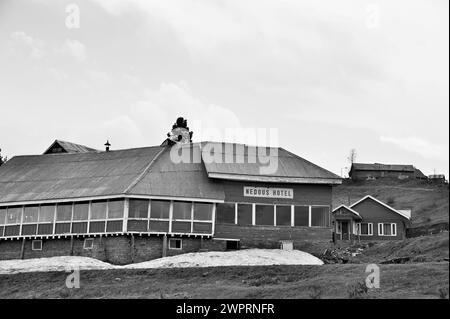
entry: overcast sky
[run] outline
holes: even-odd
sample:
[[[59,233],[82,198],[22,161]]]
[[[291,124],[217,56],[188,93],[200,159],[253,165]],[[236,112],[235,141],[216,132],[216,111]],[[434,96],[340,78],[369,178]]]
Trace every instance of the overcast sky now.
[[[449,73],[449,4],[448,0],[330,1],[249,1],[138,0],[44,1],[0,0],[0,147],[3,155],[40,154],[57,138],[101,149],[108,138],[113,149],[159,145],[178,116],[187,117],[196,142],[202,137],[195,133],[209,127],[226,128],[279,128],[279,145],[338,174],[348,164],[346,158],[351,148],[357,149],[357,162],[403,163],[415,165],[426,174],[445,173],[448,177],[449,155]],[[68,28],[65,23],[73,11],[66,5],[77,4],[80,11],[80,28]]]

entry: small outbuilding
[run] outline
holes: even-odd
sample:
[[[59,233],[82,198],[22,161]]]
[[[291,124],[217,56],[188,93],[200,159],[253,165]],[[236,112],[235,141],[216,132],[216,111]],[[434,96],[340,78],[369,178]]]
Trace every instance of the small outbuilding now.
[[[406,228],[410,225],[411,214],[411,210],[398,210],[369,195],[349,206],[341,205],[332,211],[332,217],[334,225],[334,238],[338,240],[398,240],[406,237]]]

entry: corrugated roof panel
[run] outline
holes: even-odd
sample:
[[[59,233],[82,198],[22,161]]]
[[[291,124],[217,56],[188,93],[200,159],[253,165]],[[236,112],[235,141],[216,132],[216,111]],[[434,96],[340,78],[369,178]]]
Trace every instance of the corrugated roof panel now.
[[[275,177],[311,179],[333,179],[340,181],[341,177],[318,166],[300,157],[281,148],[255,148],[241,145],[238,149],[229,147],[228,149],[225,143],[210,143],[208,147],[205,142],[201,144],[203,145],[202,156],[208,174],[213,174],[217,177],[217,174],[232,175],[248,175],[266,177]],[[207,155],[213,157],[218,154],[222,159],[222,163],[209,163],[206,159]],[[272,161],[276,170],[272,173],[265,173],[261,169],[269,166]],[[233,163],[226,163],[224,159],[228,156],[230,158],[235,159]],[[263,156],[264,160],[259,160],[259,156],[254,156],[258,153],[260,149]]]
[[[101,196],[122,194],[129,185],[135,181],[152,160],[161,150],[162,150],[161,146],[144,148],[95,153],[57,154],[29,156],[16,156],[0,167],[0,202],[23,201]]]
[[[149,170],[135,186],[129,190],[128,194],[150,194],[154,196],[167,196],[197,198],[223,200],[225,197],[222,185],[213,181],[208,178],[205,168],[201,162],[176,163],[171,159],[170,154],[171,148],[167,148],[158,158]],[[191,152],[191,158],[195,158],[200,159],[200,149],[198,144],[191,144],[183,147]]]

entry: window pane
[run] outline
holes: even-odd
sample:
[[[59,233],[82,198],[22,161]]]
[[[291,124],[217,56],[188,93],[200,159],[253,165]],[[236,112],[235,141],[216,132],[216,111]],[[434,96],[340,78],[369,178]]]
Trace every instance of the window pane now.
[[[168,232],[169,230],[169,222],[167,221],[156,221],[152,220],[151,222],[150,220],[150,231],[157,232]]]
[[[88,222],[75,222],[73,223],[72,224],[72,233],[87,233]]]
[[[89,227],[89,232],[92,233],[101,233],[105,232],[106,222],[104,221],[92,221],[94,222],[90,222]]]
[[[194,220],[205,220],[212,221],[212,214],[213,204],[207,203],[194,203]]]
[[[91,220],[106,219],[106,212],[107,202],[105,201],[100,201],[96,202],[92,202],[91,205],[91,217],[90,215]]]
[[[169,219],[170,203],[169,201],[153,200],[151,202],[151,208],[150,215],[151,213],[151,218],[165,219]]]
[[[57,213],[56,220],[59,221],[70,221],[72,217],[72,203],[65,203],[61,204],[57,204]]]
[[[212,232],[212,224],[210,223],[195,223],[194,221],[193,226],[193,232],[196,233],[202,233],[211,234]]]
[[[55,210],[55,205],[43,205],[40,207],[39,218],[39,222],[53,222],[54,218]]]
[[[256,205],[256,220],[255,224],[258,225],[274,225],[274,206],[272,205]]]
[[[22,208],[20,207],[12,207],[7,209],[7,218],[6,223],[9,224],[16,224],[21,222],[22,212]]]
[[[389,224],[383,224],[384,230],[384,235],[389,235],[393,234],[391,232],[391,225]]]
[[[369,231],[368,224],[366,223],[362,223],[361,226],[361,234],[364,235],[368,235]]]
[[[191,219],[191,207],[192,203],[190,202],[173,202],[173,219]]]
[[[56,223],[55,228],[55,234],[59,234],[70,233],[71,225],[70,223]]]
[[[144,219],[136,220],[138,219],[129,219],[127,225],[127,229],[128,231],[147,232],[148,230],[148,220]]]
[[[123,217],[124,209],[124,201],[122,200],[112,200],[108,201],[108,218],[110,219],[117,218],[121,218]]]
[[[297,226],[309,226],[309,206],[295,206],[294,213],[294,225]]]
[[[75,203],[74,206],[73,220],[87,220],[88,218],[89,207],[89,203],[85,202],[86,203]]]
[[[291,224],[291,206],[278,206],[277,204],[276,209],[276,224],[282,226],[290,226]]]
[[[223,223],[234,224],[235,222],[235,204],[233,203],[218,203],[216,207],[216,222],[219,223]]]
[[[312,207],[311,215],[312,213],[311,221],[311,225],[313,226],[328,227],[329,225],[329,208],[327,207]]]
[[[0,211],[0,225],[2,225],[6,224],[6,208],[1,208]]]
[[[38,221],[38,215],[39,207],[37,206],[26,206],[24,209],[24,214],[23,223],[34,223]]]
[[[252,225],[252,204],[238,204],[238,224],[241,225]]]
[[[107,227],[106,231],[109,232],[122,232],[123,228],[123,221],[121,220],[117,221],[108,221],[107,223]]]
[[[183,233],[190,233],[191,231],[191,223],[189,222],[172,222],[172,232]]]
[[[24,224],[26,225],[22,225],[22,228],[21,235],[35,235],[37,231],[37,224]]]
[[[132,218],[147,218],[148,214],[149,200],[141,199],[130,199],[129,202],[129,217]]]
[[[51,223],[47,223],[43,224],[39,224],[38,227],[38,234],[41,235],[45,235],[52,234],[53,232],[53,224]]]

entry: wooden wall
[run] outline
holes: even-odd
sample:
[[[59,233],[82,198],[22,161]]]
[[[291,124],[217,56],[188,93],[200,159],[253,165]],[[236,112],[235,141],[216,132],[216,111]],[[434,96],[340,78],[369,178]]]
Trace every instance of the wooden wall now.
[[[329,185],[310,185],[268,183],[236,182],[226,181],[223,183],[225,194],[225,201],[229,202],[265,203],[272,204],[320,205],[331,205],[332,199],[332,187]],[[243,195],[244,186],[257,187],[289,188],[294,189],[294,198],[292,199],[264,198],[256,197],[248,197]]]

